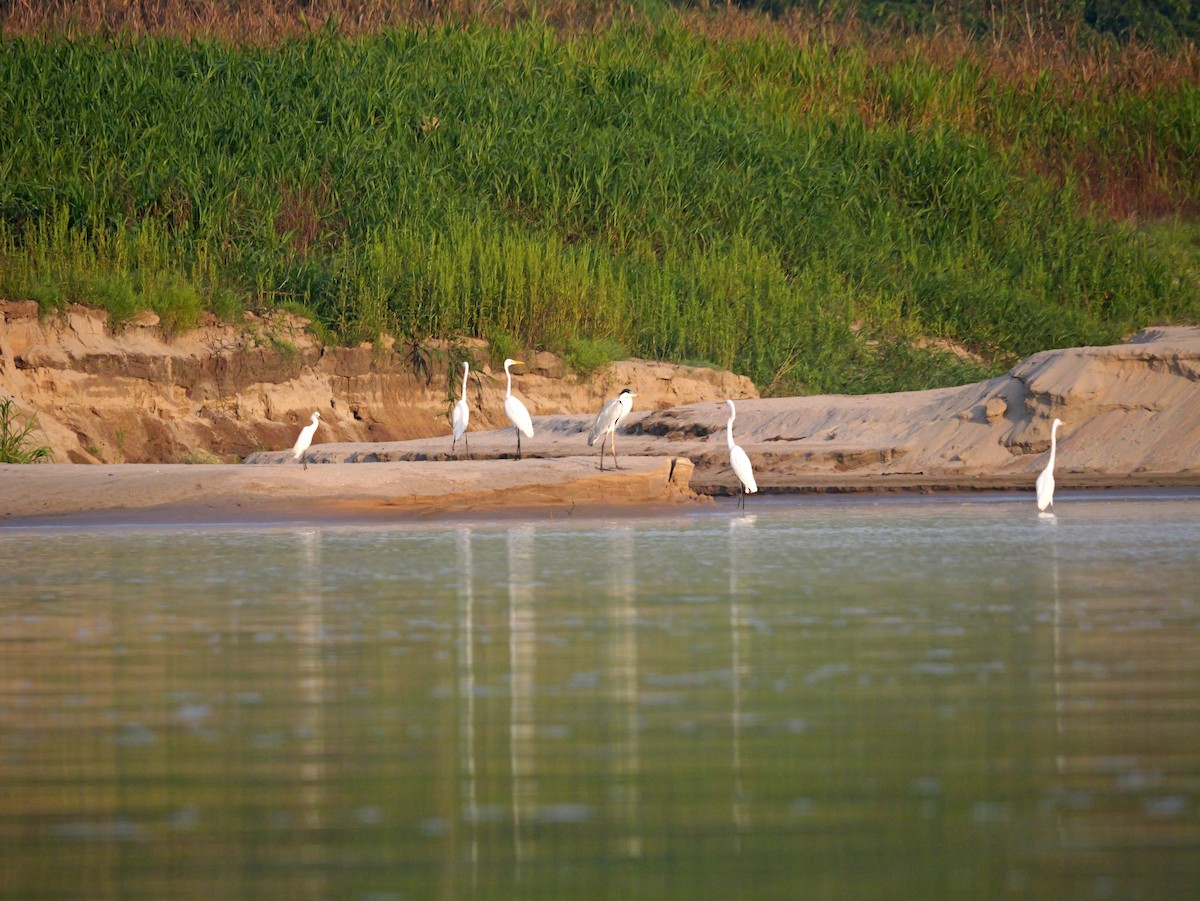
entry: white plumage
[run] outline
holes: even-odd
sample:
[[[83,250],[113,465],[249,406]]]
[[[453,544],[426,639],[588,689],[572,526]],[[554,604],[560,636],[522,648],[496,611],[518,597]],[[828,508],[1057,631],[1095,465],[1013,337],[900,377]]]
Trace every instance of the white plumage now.
[[[758,490],[749,457],[740,446],[735,443],[732,430],[733,423],[736,417],[736,410],[733,400],[727,400],[726,402],[730,409],[730,417],[727,424],[727,440],[730,457],[730,462],[734,472],[741,484],[742,490],[739,500],[741,506],[745,506],[745,494],[754,493]]]
[[[613,463],[614,468],[618,468],[615,445],[615,433],[620,424],[631,410],[633,399],[638,395],[626,387],[617,397],[610,400],[603,406],[588,434],[588,445],[592,447],[597,437],[601,437],[601,450],[600,469],[603,471],[604,447],[606,436],[611,435]]]
[[[1056,430],[1062,423],[1061,419],[1055,418],[1052,424],[1050,453],[1047,465],[1039,475],[1035,483],[1038,512],[1044,512],[1048,509],[1053,514],[1053,496],[1055,487],[1054,470],[1056,451]]]
[[[307,470],[307,462],[303,455],[311,444],[315,432],[319,424],[320,418],[319,412],[314,412],[311,417],[311,423],[302,429],[295,443],[292,451],[295,460],[303,463],[303,468]]]
[[[505,411],[510,421],[517,431],[517,460],[521,459],[520,437],[523,432],[529,439],[535,435],[531,417],[527,409],[521,401],[511,393],[512,374],[509,369],[511,365],[524,365],[522,361],[506,359],[504,365],[507,378],[507,383],[505,401]]]
[[[466,446],[467,453],[469,458],[469,443],[465,436],[469,420],[469,408],[466,400],[469,363],[465,361],[461,364],[463,368],[462,383],[462,395],[453,408],[452,417],[453,436],[452,447],[453,454],[458,440],[462,438]]]

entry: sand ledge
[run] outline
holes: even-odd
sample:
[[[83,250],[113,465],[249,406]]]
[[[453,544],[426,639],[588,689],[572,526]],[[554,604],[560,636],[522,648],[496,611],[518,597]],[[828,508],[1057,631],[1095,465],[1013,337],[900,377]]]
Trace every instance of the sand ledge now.
[[[693,466],[687,458],[633,458],[623,461],[620,471],[601,473],[594,458],[580,457],[551,460],[498,460],[327,465],[254,467],[229,465],[143,464],[84,466],[70,464],[0,465],[0,525],[23,525],[65,520],[103,522],[140,521],[295,521],[309,519],[382,519],[436,515],[464,515],[524,509],[571,516],[575,511],[704,503],[706,499],[687,488]]]

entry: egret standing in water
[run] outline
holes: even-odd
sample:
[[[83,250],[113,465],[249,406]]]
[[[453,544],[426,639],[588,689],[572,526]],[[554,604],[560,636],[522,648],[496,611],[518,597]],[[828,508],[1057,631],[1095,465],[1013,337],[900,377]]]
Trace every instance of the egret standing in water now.
[[[509,369],[511,365],[524,365],[522,361],[510,359],[505,359],[504,366],[507,378],[507,383],[505,401],[505,411],[510,421],[517,431],[517,454],[516,459],[521,460],[520,438],[522,433],[531,439],[534,435],[534,431],[531,417],[525,405],[516,397],[511,394],[511,387],[512,375]]]
[[[1047,465],[1037,478],[1035,483],[1038,512],[1044,512],[1048,509],[1053,515],[1053,496],[1055,487],[1054,470],[1056,451],[1056,430],[1062,423],[1061,419],[1055,418],[1052,424],[1050,454]]]
[[[601,438],[601,447],[600,470],[603,471],[604,448],[606,436],[611,435],[612,446],[613,468],[619,469],[615,446],[615,433],[617,428],[630,412],[633,400],[638,395],[627,388],[622,390],[618,396],[608,401],[602,408],[588,434],[588,445],[592,447],[597,437]]]
[[[302,462],[305,471],[307,468],[307,461],[304,455],[311,443],[315,432],[319,424],[320,418],[319,412],[314,412],[311,417],[311,423],[302,429],[296,441],[292,451],[293,452],[294,460]]]
[[[465,437],[469,419],[469,408],[466,400],[469,363],[465,361],[461,364],[463,369],[462,382],[462,395],[453,408],[452,417],[453,436],[452,449],[453,455],[458,440],[462,438],[466,447],[466,451],[469,459],[469,442]]]
[[[731,466],[741,485],[741,493],[739,499],[739,504],[744,510],[746,494],[758,492],[757,486],[750,461],[747,455],[741,447],[735,443],[732,430],[733,423],[736,417],[736,410],[733,400],[727,400],[726,403],[730,410],[730,417],[727,424],[727,440]]]

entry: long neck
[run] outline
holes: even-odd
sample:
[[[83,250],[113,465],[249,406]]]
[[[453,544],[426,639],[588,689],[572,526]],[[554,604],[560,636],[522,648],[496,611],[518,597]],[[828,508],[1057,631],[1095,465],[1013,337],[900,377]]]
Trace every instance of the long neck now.
[[[734,445],[734,440],[732,432],[732,427],[734,420],[736,417],[736,412],[731,408],[730,417],[727,424],[727,443],[731,449]]]
[[[1053,469],[1056,455],[1056,432],[1058,427],[1058,423],[1055,423],[1052,427],[1051,443],[1050,454],[1048,462],[1048,468]]]
[[[463,375],[462,380],[462,394],[461,399],[465,402],[467,390],[467,379],[468,371],[466,367],[464,367]]]
[[[511,373],[507,365],[505,368],[507,378],[506,397],[511,395]]]

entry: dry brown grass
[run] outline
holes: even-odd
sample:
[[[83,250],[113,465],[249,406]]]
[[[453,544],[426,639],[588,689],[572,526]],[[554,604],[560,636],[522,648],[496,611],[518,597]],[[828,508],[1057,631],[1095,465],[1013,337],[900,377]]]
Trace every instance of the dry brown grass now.
[[[234,43],[260,43],[309,34],[332,22],[347,36],[398,27],[435,26],[481,22],[504,26],[539,18],[558,30],[589,30],[633,15],[632,7],[617,0],[293,0],[261,0],[252,4],[239,0],[0,0],[0,28],[5,34],[44,35],[122,34],[217,38]],[[874,65],[886,66],[915,53],[949,68],[968,58],[988,75],[1006,82],[1035,81],[1046,72],[1064,76],[1057,83],[1067,91],[1099,81],[1134,92],[1200,82],[1200,52],[1192,45],[1170,54],[1134,43],[1120,46],[1087,43],[1057,22],[1026,22],[1019,28],[997,24],[990,39],[978,40],[959,29],[945,28],[933,33],[873,32],[856,22],[798,13],[776,19],[727,4],[712,9],[681,11],[681,19],[692,29],[711,38],[729,40],[782,39],[802,46],[818,40],[837,46],[866,44]]]
[[[212,38],[238,44],[262,44],[310,33],[332,21],[344,35],[370,33],[394,27],[423,27],[479,21],[504,26],[526,21],[536,15],[557,29],[572,30],[608,21],[624,5],[610,0],[569,0],[542,4],[531,0],[260,0],[251,4],[236,0],[0,0],[0,29],[9,34],[41,35],[62,34],[116,34]]]

